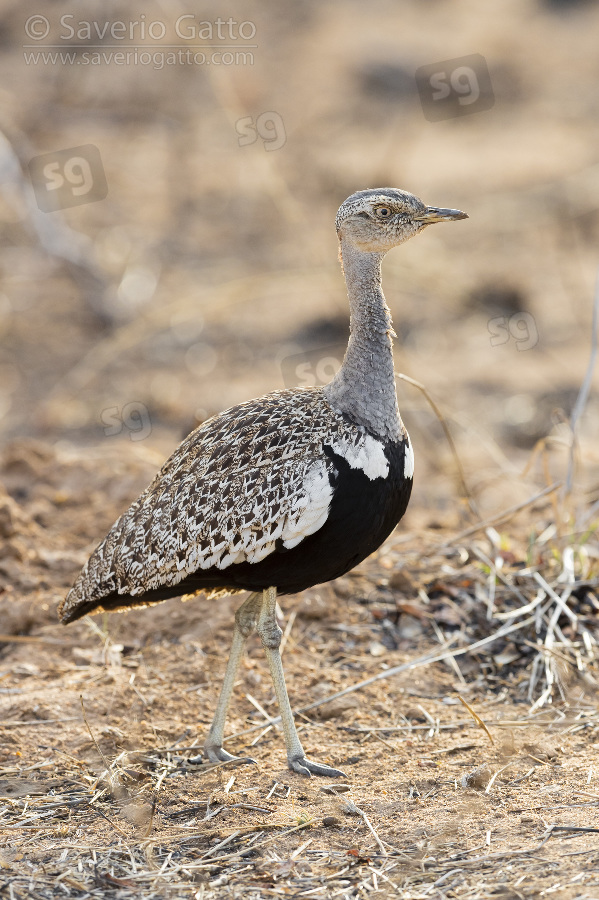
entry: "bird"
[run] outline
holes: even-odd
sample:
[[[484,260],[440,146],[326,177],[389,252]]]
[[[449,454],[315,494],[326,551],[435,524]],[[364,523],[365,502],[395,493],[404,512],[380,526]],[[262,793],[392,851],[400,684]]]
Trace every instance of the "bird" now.
[[[342,576],[372,554],[392,532],[407,509],[413,483],[414,459],[411,443],[399,412],[395,384],[392,319],[381,286],[381,263],[386,253],[435,223],[469,218],[463,211],[429,206],[409,192],[394,187],[359,190],[341,204],[335,222],[350,308],[350,336],[341,367],[327,385],[279,390],[235,406],[205,421],[184,439],[146,489],[117,520],[89,558],[57,612],[65,624],[90,613],[144,607],[169,598],[203,595],[212,602],[226,594],[251,593],[237,609],[230,653],[215,713],[203,749],[209,762],[252,761],[231,755],[223,747],[226,716],[247,637],[257,631],[265,653],[279,707],[289,769],[304,776],[345,777],[343,771],[307,757],[295,727],[279,650],[282,634],[276,615],[277,596],[296,593]]]

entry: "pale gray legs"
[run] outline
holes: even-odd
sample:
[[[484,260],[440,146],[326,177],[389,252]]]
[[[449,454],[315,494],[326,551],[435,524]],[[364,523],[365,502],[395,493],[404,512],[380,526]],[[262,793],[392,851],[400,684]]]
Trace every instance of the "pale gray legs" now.
[[[247,638],[256,628],[257,617],[262,603],[262,596],[258,593],[252,593],[237,610],[235,616],[235,624],[231,648],[221,691],[209,733],[203,747],[210,761],[215,762],[232,760],[236,758],[223,749],[224,729],[226,717],[237,673],[243,652],[245,642]],[[248,762],[256,762],[252,758],[248,757]]]
[[[276,588],[268,588],[261,596],[257,593],[252,593],[236,612],[233,640],[222,688],[215,714],[204,748],[209,759],[214,762],[231,760],[236,758],[223,749],[224,727],[227,712],[245,641],[254,630],[258,632],[266,655],[279,707],[287,754],[289,768],[298,773],[309,776],[313,774],[334,777],[344,777],[343,772],[328,766],[315,763],[307,759],[296,730],[285,683],[283,668],[279,649],[282,633],[276,619]]]

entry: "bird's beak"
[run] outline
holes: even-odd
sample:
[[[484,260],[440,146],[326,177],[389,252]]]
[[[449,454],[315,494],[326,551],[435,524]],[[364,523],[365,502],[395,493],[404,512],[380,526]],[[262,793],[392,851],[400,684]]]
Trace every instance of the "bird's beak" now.
[[[446,221],[453,221],[468,218],[467,214],[459,210],[442,208],[428,207],[425,212],[413,217],[415,221],[421,222],[426,225]]]

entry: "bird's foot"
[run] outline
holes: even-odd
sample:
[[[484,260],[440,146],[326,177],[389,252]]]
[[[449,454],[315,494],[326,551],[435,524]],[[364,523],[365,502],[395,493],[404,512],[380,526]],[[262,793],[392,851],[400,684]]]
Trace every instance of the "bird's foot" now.
[[[293,757],[288,756],[288,765],[291,770],[299,774],[309,777],[313,774],[315,775],[329,777],[339,777],[344,778],[347,776],[342,771],[326,765],[313,762],[302,755]]]
[[[231,754],[226,751],[220,745],[204,744],[204,752],[210,762],[214,763],[225,762],[236,762],[240,764],[257,764],[257,761],[251,757],[239,757]],[[197,756],[189,762],[198,762],[202,761],[202,756]]]

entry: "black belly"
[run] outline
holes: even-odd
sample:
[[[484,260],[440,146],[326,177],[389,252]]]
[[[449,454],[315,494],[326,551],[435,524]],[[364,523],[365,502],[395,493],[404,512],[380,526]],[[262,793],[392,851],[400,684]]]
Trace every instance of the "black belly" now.
[[[404,476],[406,442],[388,444],[385,449],[390,468],[386,478],[369,479],[361,469],[352,469],[345,459],[326,448],[327,454],[334,462],[338,472],[328,518],[318,531],[302,540],[296,547],[286,550],[279,541],[279,547],[260,562],[232,564],[223,570],[216,568],[196,571],[174,586],[164,586],[134,597],[113,593],[103,597],[96,605],[106,610],[152,603],[204,589],[223,588],[259,591],[275,586],[280,594],[294,593],[341,576],[361,562],[377,549],[393,530],[405,512],[410,498],[412,479]],[[78,616],[92,610],[77,610]]]

